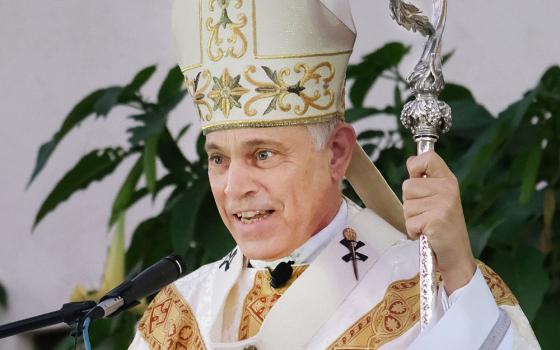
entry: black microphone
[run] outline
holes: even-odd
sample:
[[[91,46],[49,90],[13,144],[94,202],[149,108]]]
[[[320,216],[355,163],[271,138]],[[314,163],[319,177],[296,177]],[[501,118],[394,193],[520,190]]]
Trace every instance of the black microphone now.
[[[296,262],[293,261],[286,262],[282,262],[277,265],[274,270],[268,269],[270,276],[270,284],[273,288],[277,289],[283,287],[288,281],[292,275],[293,271],[292,265]]]
[[[138,300],[153,294],[169,284],[173,282],[183,275],[186,269],[184,261],[180,256],[175,255],[171,255],[162,259],[141,272],[131,279],[124,282],[102,297],[100,301],[86,316],[93,320],[112,315],[138,304]]]

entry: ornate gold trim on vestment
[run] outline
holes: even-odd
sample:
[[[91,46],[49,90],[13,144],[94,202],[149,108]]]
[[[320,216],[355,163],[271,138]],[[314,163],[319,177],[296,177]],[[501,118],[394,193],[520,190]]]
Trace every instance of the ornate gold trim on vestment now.
[[[169,285],[158,293],[145,312],[139,323],[138,330],[152,350],[174,349],[205,350],[205,346],[196,320],[194,314],[189,306],[177,290],[174,285]]]
[[[419,319],[419,299],[418,274],[414,278],[395,282],[389,286],[382,300],[370,311],[356,322],[337,339],[328,349],[333,350],[375,350],[401,336],[413,327]],[[490,268],[482,262],[477,261],[478,266],[484,277],[498,305],[508,305],[512,306],[517,304],[517,300],[503,280]],[[436,280],[441,284],[442,278],[438,272]]]
[[[477,265],[483,274],[487,284],[491,291],[497,304],[500,305],[505,305],[514,306],[518,304],[518,301],[509,288],[499,275],[481,261],[477,261]]]
[[[418,278],[417,274],[413,279],[397,281],[391,284],[388,288],[381,302],[376,305],[372,310],[356,322],[333,343],[328,349],[333,350],[354,349],[375,350],[402,335],[416,323],[419,319]]]
[[[240,340],[244,340],[254,336],[259,332],[262,323],[274,305],[286,290],[306,269],[307,265],[293,266],[294,271],[284,287],[278,289],[272,288],[269,281],[270,277],[269,272],[263,271],[258,271],[255,276],[253,287],[248,293],[244,302],[238,338]]]

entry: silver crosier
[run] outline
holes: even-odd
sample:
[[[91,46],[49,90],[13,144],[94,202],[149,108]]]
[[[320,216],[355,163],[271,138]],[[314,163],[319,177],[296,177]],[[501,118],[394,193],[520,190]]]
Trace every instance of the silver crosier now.
[[[440,134],[449,131],[451,124],[451,108],[444,102],[437,99],[445,85],[442,69],[442,57],[441,53],[442,37],[446,21],[447,11],[447,0],[432,0],[432,20],[428,19],[416,6],[399,0],[390,0],[390,7],[393,19],[400,25],[408,30],[420,33],[428,38],[421,57],[407,81],[415,98],[404,106],[400,118],[403,125],[412,131],[413,137],[417,144],[417,154],[433,151]],[[435,264],[433,252],[425,235],[420,235],[419,269],[420,287],[420,320],[421,330],[425,330],[429,324],[433,314],[436,295]]]

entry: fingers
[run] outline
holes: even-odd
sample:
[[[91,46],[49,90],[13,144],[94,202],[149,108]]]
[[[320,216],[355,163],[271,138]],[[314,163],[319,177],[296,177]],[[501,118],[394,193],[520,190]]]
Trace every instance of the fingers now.
[[[435,206],[438,197],[429,197],[418,199],[408,200],[403,203],[403,208],[405,219],[408,220],[408,219],[422,214],[428,211]]]
[[[439,195],[409,200],[403,202],[403,208],[407,232],[412,239],[416,239],[422,234],[428,235],[429,239],[435,238],[431,234],[436,233],[436,239],[441,240],[451,232],[455,230],[455,226],[464,227],[465,225],[460,202],[456,197],[451,196]]]
[[[454,176],[441,157],[434,152],[430,151],[420,155],[416,156],[409,157],[407,161],[407,168],[411,179],[412,178],[421,178],[424,174],[431,178],[440,178]]]
[[[425,232],[425,227],[428,221],[429,212],[425,212],[421,214],[411,217],[406,220],[406,229],[409,236],[412,240],[416,240],[423,234],[428,234],[428,232]]]
[[[455,186],[455,182],[447,178],[412,178],[404,181],[402,186],[403,202],[408,200],[436,196],[434,195],[442,194],[455,195],[457,191],[457,187]]]

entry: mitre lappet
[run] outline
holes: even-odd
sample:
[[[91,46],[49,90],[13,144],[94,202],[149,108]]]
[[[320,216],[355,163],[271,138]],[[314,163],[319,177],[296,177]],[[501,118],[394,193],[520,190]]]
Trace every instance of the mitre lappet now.
[[[336,119],[344,120],[346,70],[356,37],[348,0],[191,0],[174,2],[173,27],[179,65],[183,73],[204,133],[233,128],[256,128],[307,125],[328,122]],[[401,203],[361,147],[357,143],[346,177],[365,205],[399,230],[405,232],[404,218]]]

